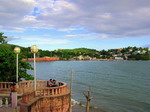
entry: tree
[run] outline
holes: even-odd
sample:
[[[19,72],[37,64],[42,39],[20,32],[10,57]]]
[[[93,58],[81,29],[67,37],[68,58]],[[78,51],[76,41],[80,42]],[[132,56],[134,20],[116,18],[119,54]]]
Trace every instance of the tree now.
[[[14,50],[6,49],[0,49],[0,81],[11,82],[13,81],[14,83],[16,80],[16,56],[14,52],[12,51]],[[27,80],[31,80],[34,78],[29,74],[27,74],[27,69],[32,69],[31,65],[29,63],[25,62],[22,61],[23,56],[20,52],[19,57],[19,72],[18,77],[20,81],[20,78],[25,78]]]
[[[4,33],[0,32],[0,43],[4,44],[2,43],[7,43],[7,42],[6,40],[7,36],[3,36]]]
[[[0,33],[0,43],[3,43],[1,44],[0,45],[0,81],[11,82],[13,81],[14,83],[16,80],[16,55],[13,51],[14,47],[17,47],[14,45],[6,44],[4,44],[8,42],[5,40],[7,37],[2,35],[5,33]],[[27,62],[23,62],[22,59],[22,58],[26,58],[25,57],[22,52],[21,54],[20,52],[19,57],[19,69],[18,67],[19,72],[18,77],[20,81],[21,78],[25,78],[27,80],[33,80],[33,76],[29,74],[27,74],[27,70],[30,69],[32,69],[31,65]]]

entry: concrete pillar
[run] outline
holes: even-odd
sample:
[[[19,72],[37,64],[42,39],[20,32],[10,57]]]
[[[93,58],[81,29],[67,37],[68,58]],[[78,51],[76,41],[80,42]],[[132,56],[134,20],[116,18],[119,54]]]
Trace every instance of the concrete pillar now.
[[[57,93],[58,89],[59,88],[55,89],[55,94],[59,94]]]
[[[5,82],[4,87],[5,89],[7,86]]]
[[[5,98],[5,106],[8,107],[8,98]]]
[[[2,102],[3,104],[1,96],[0,99],[0,107],[2,107]]]
[[[45,96],[45,88],[43,91],[43,96]]]
[[[54,95],[54,89],[52,89],[52,95]]]
[[[17,92],[11,92],[11,106],[13,107],[17,107]]]

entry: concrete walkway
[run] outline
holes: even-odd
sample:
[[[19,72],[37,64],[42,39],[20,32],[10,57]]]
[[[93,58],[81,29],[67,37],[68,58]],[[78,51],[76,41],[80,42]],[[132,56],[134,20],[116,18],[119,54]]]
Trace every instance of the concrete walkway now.
[[[6,107],[0,107],[0,112],[19,112],[19,108]]]

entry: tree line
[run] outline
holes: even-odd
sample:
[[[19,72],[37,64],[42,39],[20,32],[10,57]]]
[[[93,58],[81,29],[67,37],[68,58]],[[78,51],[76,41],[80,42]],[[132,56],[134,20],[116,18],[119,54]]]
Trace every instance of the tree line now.
[[[148,48],[134,47],[129,47],[125,48],[119,49],[114,49],[104,50],[98,51],[94,49],[83,48],[69,49],[59,49],[51,51],[47,50],[41,50],[41,48],[37,54],[37,57],[46,57],[44,56],[53,57],[58,57],[62,60],[69,60],[73,58],[81,55],[84,56],[90,56],[91,58],[102,59],[107,59],[111,58],[115,55],[119,56],[119,55],[124,58],[124,57],[129,56],[127,57],[132,59],[139,60],[150,60],[150,53]],[[13,50],[17,45],[15,45],[7,44],[7,40],[6,42],[7,36],[4,36],[4,33],[0,32],[0,81],[15,81],[16,73],[16,56]],[[33,55],[30,50],[30,47],[25,48],[25,47],[17,46],[20,47],[21,48],[21,52],[19,55],[19,80],[22,78],[26,78],[24,79],[29,80],[33,79],[33,77],[31,74],[27,74],[27,70],[29,69],[33,69],[29,63],[27,62],[23,62],[22,59],[25,58],[33,58]]]

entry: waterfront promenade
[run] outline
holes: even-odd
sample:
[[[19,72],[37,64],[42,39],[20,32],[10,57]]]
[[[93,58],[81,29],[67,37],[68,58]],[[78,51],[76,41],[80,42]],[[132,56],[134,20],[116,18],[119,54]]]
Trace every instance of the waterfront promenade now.
[[[36,83],[36,91],[34,91],[34,81],[22,81],[18,83],[18,88],[17,86],[16,92],[12,92],[12,82],[0,82],[0,112],[4,112],[5,109],[5,112],[17,112],[16,110],[20,111],[21,112],[48,112],[46,111],[53,112],[67,112],[69,108],[70,96],[70,91],[67,87],[67,84],[63,82],[58,82],[58,87],[47,87],[47,81],[45,80],[37,80]],[[17,107],[13,105],[12,97],[12,93],[17,93]]]

